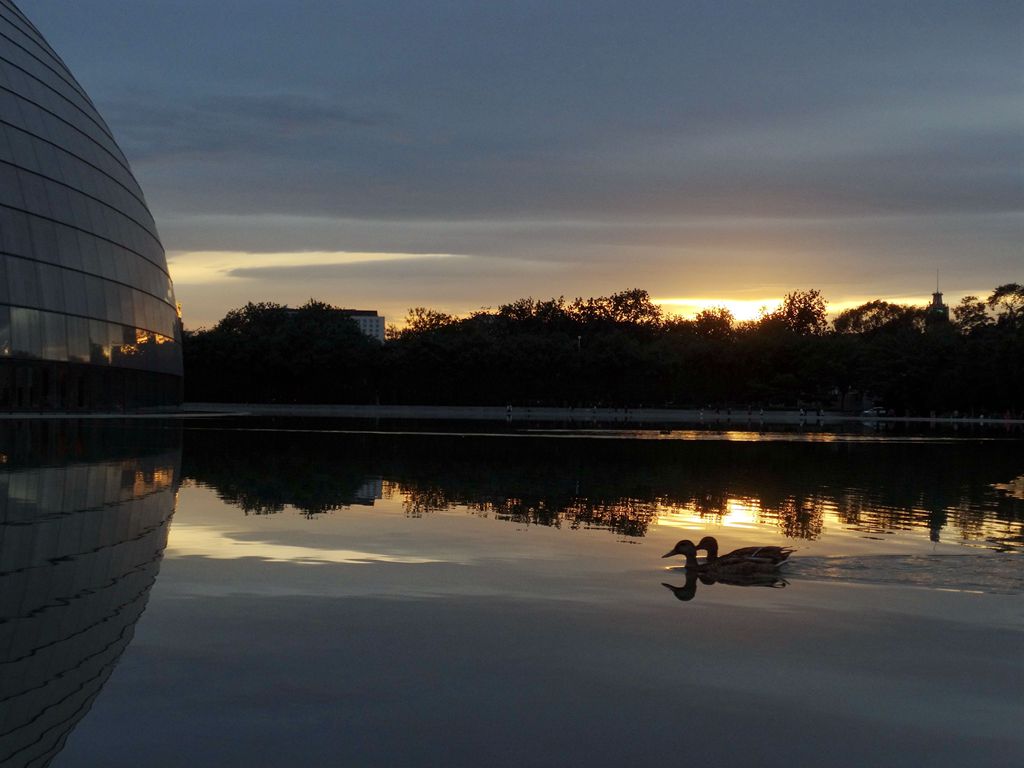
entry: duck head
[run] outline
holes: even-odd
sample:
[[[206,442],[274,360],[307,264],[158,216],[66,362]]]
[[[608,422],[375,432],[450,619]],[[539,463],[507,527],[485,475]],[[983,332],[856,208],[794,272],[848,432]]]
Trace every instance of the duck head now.
[[[683,555],[689,558],[691,557],[695,558],[697,549],[691,540],[681,540],[676,544],[672,550],[662,556],[662,559],[676,555]]]
[[[708,554],[709,559],[712,560],[716,559],[718,551],[718,543],[716,538],[712,536],[705,536],[696,544],[696,550],[705,550]]]

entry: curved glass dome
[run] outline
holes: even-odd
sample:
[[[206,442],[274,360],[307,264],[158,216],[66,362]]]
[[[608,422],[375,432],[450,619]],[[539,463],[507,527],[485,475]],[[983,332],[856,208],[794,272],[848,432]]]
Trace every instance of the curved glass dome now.
[[[141,190],[111,132],[80,85],[38,31],[11,0],[0,0],[0,410],[37,410],[126,409],[180,403],[182,369],[180,324],[165,254]]]

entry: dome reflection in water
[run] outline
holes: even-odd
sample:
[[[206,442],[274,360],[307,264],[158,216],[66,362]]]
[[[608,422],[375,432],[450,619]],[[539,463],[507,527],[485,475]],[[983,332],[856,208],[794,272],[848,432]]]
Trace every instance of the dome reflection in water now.
[[[0,421],[0,766],[47,766],[62,748],[71,730],[86,715],[131,639],[159,570],[174,506],[180,468],[180,436],[173,430],[55,421],[18,422]]]

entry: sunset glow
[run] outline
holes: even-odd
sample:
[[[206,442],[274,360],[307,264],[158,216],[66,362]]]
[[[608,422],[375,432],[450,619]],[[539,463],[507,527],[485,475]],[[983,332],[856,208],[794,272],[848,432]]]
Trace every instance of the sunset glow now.
[[[692,318],[702,311],[717,308],[723,308],[728,309],[736,320],[741,321],[753,320],[768,312],[772,311],[780,305],[781,297],[754,299],[709,298],[698,297],[687,297],[683,298],[655,298],[654,302],[662,306],[667,314],[680,316],[688,319]]]
[[[653,298],[654,302],[661,306],[666,314],[691,319],[702,311],[717,308],[725,308],[731,312],[735,320],[740,322],[754,320],[779,308],[782,302],[782,297],[775,296],[756,299],[693,297]],[[832,316],[879,298],[892,304],[916,306],[925,306],[929,298],[924,294],[915,296],[880,297],[867,295],[847,297],[834,301],[828,300],[828,313]],[[947,295],[947,302],[954,305],[959,301],[962,295],[958,292],[952,295]],[[973,295],[984,295],[988,290],[984,288],[978,288]]]

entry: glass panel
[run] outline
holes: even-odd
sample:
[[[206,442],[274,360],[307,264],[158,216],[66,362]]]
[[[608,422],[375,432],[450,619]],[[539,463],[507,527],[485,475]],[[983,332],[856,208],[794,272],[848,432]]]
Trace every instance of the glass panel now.
[[[120,303],[120,322],[135,325],[135,313],[133,303],[133,295],[134,291],[128,287],[119,285],[117,286]]]
[[[64,291],[65,308],[68,313],[86,316],[89,315],[85,283],[86,278],[81,273],[63,269],[62,276]]]
[[[135,329],[130,327],[111,324],[112,362],[114,366],[129,367],[136,367],[139,353],[136,343],[136,336]]]
[[[67,361],[67,333],[65,315],[43,311],[41,315],[42,321],[42,357],[47,360],[60,361]]]
[[[82,269],[91,274],[100,274],[100,258],[97,249],[97,242],[95,238],[83,232],[78,232],[79,250],[82,262]]]
[[[30,230],[26,218],[20,213],[4,208],[0,204],[0,249],[8,253],[28,255],[31,249],[31,243]]]
[[[75,269],[83,269],[83,263],[80,242],[76,231],[67,227],[58,225],[56,228],[57,240],[57,245],[59,253],[59,260],[62,265],[68,267]]]
[[[37,307],[40,303],[39,276],[36,262],[15,258],[8,261],[8,281],[11,303],[23,306]]]
[[[0,356],[6,357],[11,355],[12,346],[11,343],[11,326],[10,315],[11,309],[7,306],[0,305]]]
[[[39,265],[41,299],[40,306],[46,310],[55,311],[64,311],[65,307],[63,277],[61,268],[49,265]]]
[[[130,283],[127,265],[127,261],[129,257],[127,253],[119,250],[114,259],[113,264],[113,277],[119,282],[126,283]]]
[[[90,276],[84,277],[87,309],[87,313],[90,317],[97,318],[104,318],[106,312],[105,295],[102,281],[98,278]]]
[[[156,348],[155,334],[143,329],[135,329],[135,346],[137,358],[135,362],[138,367],[149,369],[154,369],[156,366],[155,355],[156,357]]]
[[[47,197],[44,183],[42,179],[26,171],[17,170],[18,183],[24,200],[25,209],[40,216],[52,218],[49,201]]]
[[[119,287],[117,284],[104,281],[103,284],[105,307],[102,317],[113,322],[122,322],[122,316]]]
[[[66,320],[67,326],[67,337],[68,361],[73,362],[90,363],[90,324],[87,319],[69,316]]]
[[[58,261],[58,251],[57,238],[54,224],[46,219],[30,217],[30,228],[32,239],[32,256],[38,260],[53,263]]]
[[[104,365],[110,365],[112,354],[108,331],[108,324],[104,322],[96,320],[89,320],[90,360],[93,364]]]
[[[17,307],[11,307],[11,335],[12,355],[19,357],[40,357],[42,352],[40,313],[36,310]]]
[[[0,304],[6,304],[9,302],[8,273],[7,267],[8,257],[0,254]],[[0,233],[5,222],[0,217]]]

